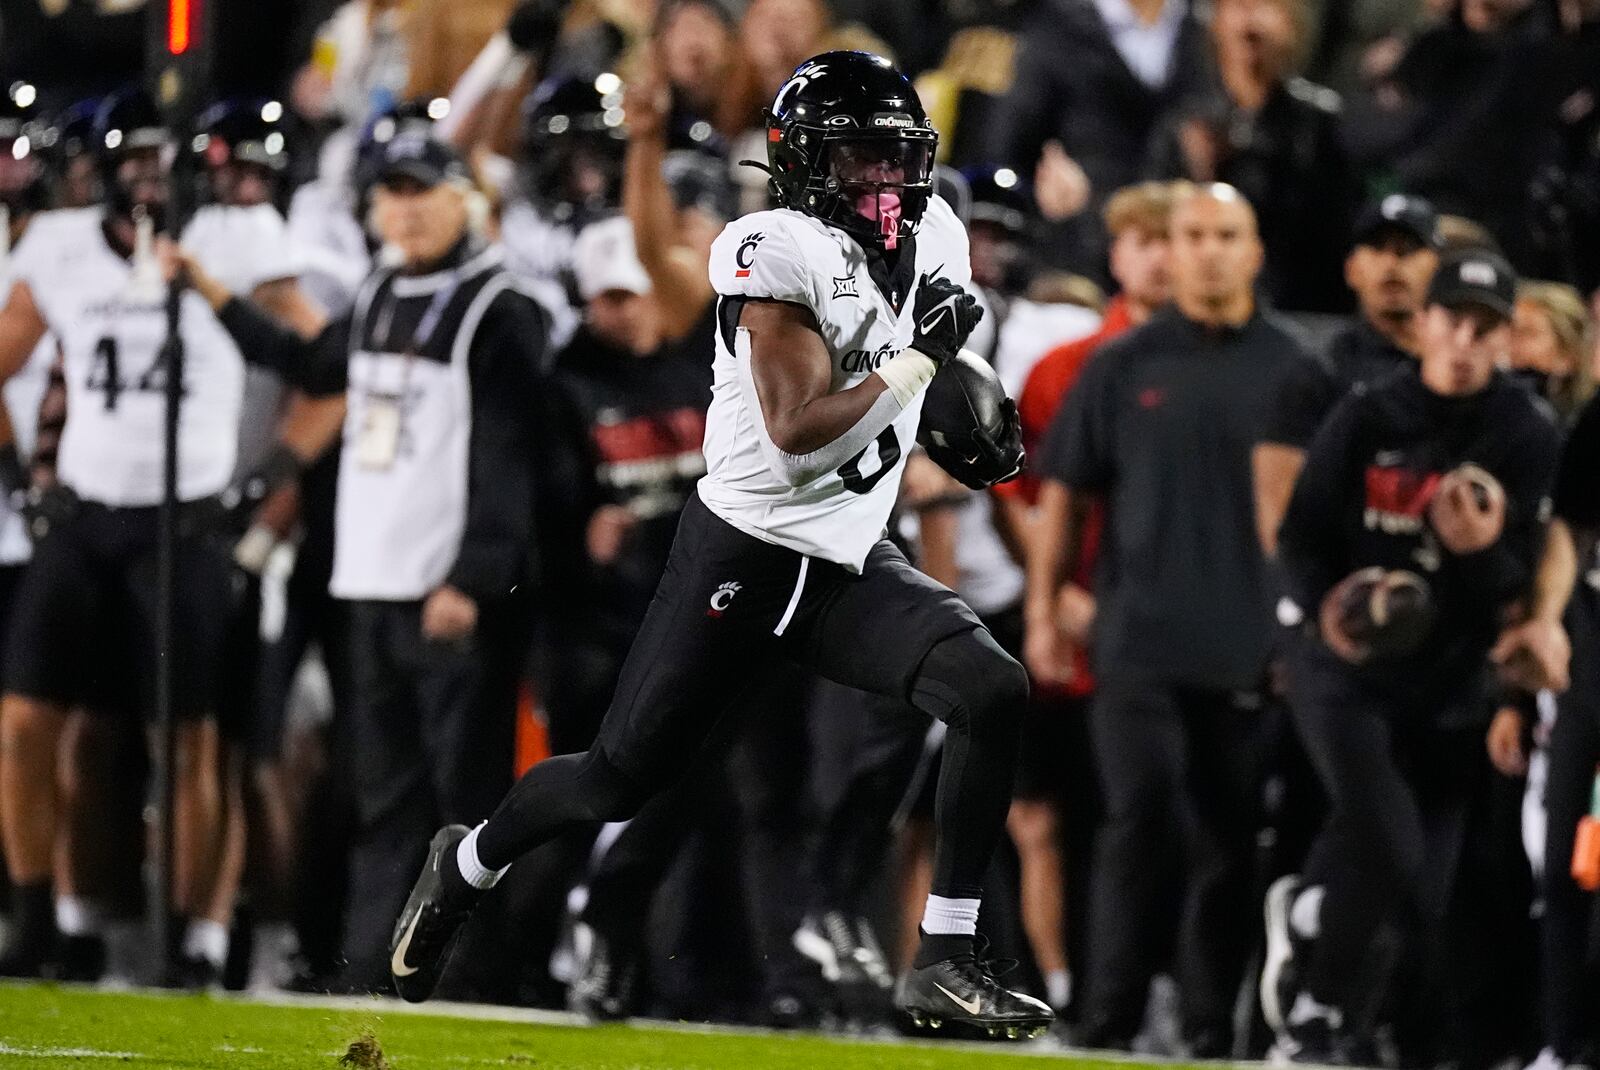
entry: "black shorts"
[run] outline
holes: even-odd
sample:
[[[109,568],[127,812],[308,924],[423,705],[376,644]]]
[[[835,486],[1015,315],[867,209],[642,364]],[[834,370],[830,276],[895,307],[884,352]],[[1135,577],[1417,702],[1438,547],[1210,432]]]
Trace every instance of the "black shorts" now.
[[[58,525],[38,544],[16,600],[7,647],[5,681],[8,692],[104,713],[154,713],[156,696],[158,585],[158,510],[154,508],[114,508],[85,501],[72,521]],[[233,569],[221,545],[201,535],[181,538],[176,566],[174,710],[180,718],[211,714],[216,709],[224,644],[233,601]]]
[[[730,703],[777,658],[788,658],[839,684],[906,702],[923,659],[938,641],[983,626],[956,594],[917,571],[887,539],[874,545],[859,576],[838,565],[760,541],[720,520],[694,495],[686,505],[663,577],[623,667],[611,706],[595,744],[616,769],[644,784],[660,785],[682,770]]]

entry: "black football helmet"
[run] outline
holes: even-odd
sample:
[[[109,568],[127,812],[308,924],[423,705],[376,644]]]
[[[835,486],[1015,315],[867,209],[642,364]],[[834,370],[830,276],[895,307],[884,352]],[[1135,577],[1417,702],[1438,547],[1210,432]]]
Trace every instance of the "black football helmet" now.
[[[207,167],[214,168],[229,162],[238,162],[257,166],[281,175],[289,165],[289,133],[286,122],[286,111],[281,101],[260,99],[231,99],[217,102],[201,113],[196,124],[199,131],[193,145]]]
[[[93,136],[93,151],[97,159],[107,206],[114,215],[129,216],[136,206],[142,207],[153,216],[160,230],[169,204],[172,136],[153,97],[143,87],[128,87],[105,96],[96,115]],[[149,160],[136,176],[123,174],[123,164],[135,154],[149,154]]]
[[[289,142],[285,108],[280,101],[263,99],[231,99],[218,102],[201,113],[196,123],[198,131],[191,144],[209,176],[212,195],[223,204],[250,204],[271,202],[282,193],[283,177],[290,163]]]
[[[37,91],[30,83],[14,82],[0,96],[0,202],[13,216],[49,207],[49,169],[46,162],[48,153],[58,139],[59,133],[37,107]]]
[[[884,58],[864,51],[836,51],[819,55],[801,64],[779,90],[766,116],[770,190],[781,205],[820,219],[880,248],[892,248],[915,232],[932,195],[932,168],[938,138],[909,79]]]
[[[536,88],[525,103],[523,121],[523,154],[529,192],[541,205],[558,217],[615,208],[620,202],[621,171],[627,136],[623,108],[623,87],[620,78],[609,72],[592,77],[551,78]]]

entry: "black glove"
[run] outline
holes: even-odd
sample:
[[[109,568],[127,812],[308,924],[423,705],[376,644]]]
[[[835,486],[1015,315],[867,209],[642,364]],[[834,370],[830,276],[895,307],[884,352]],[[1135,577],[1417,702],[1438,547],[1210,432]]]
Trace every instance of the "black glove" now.
[[[988,479],[987,486],[1010,481],[1020,475],[1026,464],[1026,454],[1021,440],[1020,419],[1016,404],[1009,396],[1001,402],[1004,424],[998,435],[991,435],[981,427],[975,429],[973,438],[991,473],[995,473],[998,477]]]
[[[36,542],[44,538],[54,526],[67,522],[77,513],[81,499],[66,485],[57,483],[42,487],[32,485],[14,443],[0,448],[0,491],[4,492],[11,509],[22,516],[25,528],[31,540]]]
[[[210,533],[241,537],[249,527],[257,508],[278,488],[298,477],[302,467],[298,457],[287,447],[280,443],[275,445],[257,466],[231,483],[218,494],[209,498],[189,503],[185,509],[182,520],[183,529],[193,534]]]
[[[983,316],[983,311],[977,304],[976,298],[962,287],[943,277],[931,278],[924,273],[919,280],[914,303],[914,331],[911,346],[941,365],[952,359],[961,348]]]
[[[30,487],[25,491],[20,509],[28,535],[35,544],[44,539],[53,529],[70,521],[78,512],[81,502],[77,494],[67,485],[58,482],[41,487]]]

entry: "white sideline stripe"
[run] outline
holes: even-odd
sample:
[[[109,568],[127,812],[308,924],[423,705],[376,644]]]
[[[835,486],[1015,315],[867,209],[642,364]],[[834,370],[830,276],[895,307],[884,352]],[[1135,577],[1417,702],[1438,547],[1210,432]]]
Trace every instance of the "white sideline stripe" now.
[[[801,599],[809,566],[809,557],[802,555],[796,585],[783,615],[774,630],[774,635],[782,636],[791,621]]]
[[[68,1058],[72,1059],[95,1058],[106,1058],[126,1060],[143,1059],[147,1057],[139,1053],[101,1050],[89,1048],[40,1048],[10,1045],[4,1041],[0,1041],[0,1055],[11,1055],[32,1058]]]
[[[1060,1059],[1064,1062],[1093,1062],[1134,1066],[1176,1064],[1255,1070],[1270,1070],[1273,1064],[1265,1061],[1203,1060],[1077,1048],[1063,1049],[1043,1041],[998,1043],[975,1041],[921,1040],[896,1036],[843,1034],[800,1030],[773,1030],[758,1027],[636,1018],[625,1022],[605,1027],[713,1036],[717,1035],[778,1038],[801,1037],[847,1044],[861,1044],[945,1052],[966,1051],[985,1055]],[[414,1004],[383,997],[308,995],[293,993],[215,993],[206,998],[222,1003],[345,1011],[388,1016],[414,1016],[576,1028],[592,1028],[579,1015],[541,1009],[440,1001]],[[137,1053],[100,1052],[91,1050],[9,1048],[0,1040],[0,1055],[10,1054],[51,1057],[102,1057],[151,1058]],[[162,989],[135,987],[116,990],[112,995],[136,995],[170,999],[193,999],[192,994]],[[54,986],[64,990],[98,993],[97,986],[67,983]],[[0,981],[0,992],[25,985]],[[1309,1065],[1296,1070],[1318,1070]]]

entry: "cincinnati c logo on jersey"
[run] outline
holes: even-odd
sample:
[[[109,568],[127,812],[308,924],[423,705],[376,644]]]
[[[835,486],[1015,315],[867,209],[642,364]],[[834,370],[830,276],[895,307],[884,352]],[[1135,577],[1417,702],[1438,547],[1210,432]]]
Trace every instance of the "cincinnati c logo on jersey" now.
[[[759,245],[764,239],[764,233],[756,233],[746,237],[737,250],[735,256],[737,268],[733,276],[737,279],[749,278],[754,258]]]
[[[720,585],[710,598],[709,607],[707,617],[717,618],[721,617],[728,607],[738,591],[742,589],[741,584],[730,581]]]

